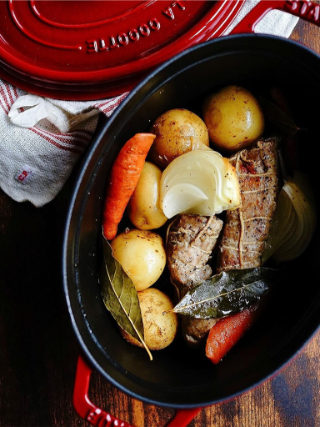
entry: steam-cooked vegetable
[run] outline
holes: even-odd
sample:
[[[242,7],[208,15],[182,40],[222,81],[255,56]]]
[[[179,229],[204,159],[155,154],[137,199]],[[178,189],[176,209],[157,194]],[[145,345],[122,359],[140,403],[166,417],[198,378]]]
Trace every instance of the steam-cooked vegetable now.
[[[224,318],[219,321],[211,328],[206,343],[206,356],[211,362],[215,364],[219,363],[226,354],[243,336],[252,326],[258,318],[263,307],[261,304],[257,304],[240,312]]]
[[[137,184],[147,155],[154,140],[154,134],[140,133],[135,135],[127,141],[116,158],[111,170],[110,179],[104,203],[103,216],[103,231],[104,235],[108,240],[112,240],[116,235],[119,224],[123,216],[124,212]]]
[[[283,262],[295,259],[303,253],[309,244],[316,228],[317,220],[317,216],[313,194],[309,183],[306,176],[300,172],[295,172],[293,179],[288,179],[282,188],[277,201],[277,206],[266,247],[262,260],[264,262],[271,256],[279,262]]]
[[[103,235],[103,244],[104,266],[101,275],[101,291],[103,302],[115,320],[122,331],[130,336],[146,349],[152,361],[152,356],[144,340],[143,320],[138,297],[135,287],[132,281],[125,272],[120,263],[113,257],[111,245]]]
[[[163,349],[172,343],[176,335],[178,327],[178,319],[176,314],[171,312],[166,312],[173,308],[173,303],[167,295],[155,288],[150,288],[138,293],[144,329],[144,339],[146,344],[150,350],[159,350]],[[132,344],[142,347],[141,343],[123,331],[122,332],[123,336]]]
[[[166,256],[163,241],[160,235],[149,231],[139,230],[132,230],[119,234],[111,243],[114,258],[119,262],[124,270],[133,282],[137,291],[143,290],[154,284],[163,272],[166,262]]]
[[[161,170],[155,165],[146,161],[136,188],[128,205],[128,216],[133,225],[139,229],[144,230],[150,230],[158,228],[165,224],[167,220],[160,207],[160,190]]]
[[[177,333],[178,323],[177,315],[174,313],[164,313],[174,307],[173,304],[169,297],[158,289],[150,288],[138,293],[144,328],[144,334],[146,342],[150,349],[155,350],[159,350],[168,346],[174,339]]]
[[[204,120],[208,128],[211,142],[216,146],[222,149],[230,152],[234,152],[249,146],[262,135],[264,128],[264,117],[259,104],[255,97],[247,90],[238,86],[227,86],[220,91],[208,97],[204,104],[203,112]]]
[[[209,139],[207,127],[200,117],[188,110],[179,108],[167,111],[157,118],[153,124],[151,130],[156,136],[154,143],[150,151],[150,159],[155,163],[162,168],[166,167],[173,159],[189,151],[200,149],[202,145],[209,146]]]
[[[173,161],[163,172],[160,185],[160,191],[161,207],[166,217],[170,218],[179,213],[191,213],[200,215],[211,216],[222,212],[227,209],[232,209],[238,207],[240,202],[240,193],[238,179],[235,171],[228,160],[213,150],[205,151],[197,150],[184,154]]]

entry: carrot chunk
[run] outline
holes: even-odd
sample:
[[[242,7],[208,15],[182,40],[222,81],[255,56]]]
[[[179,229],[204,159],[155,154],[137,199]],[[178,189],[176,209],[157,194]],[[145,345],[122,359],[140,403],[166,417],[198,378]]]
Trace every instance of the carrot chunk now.
[[[155,135],[150,133],[138,133],[128,140],[121,150],[115,161],[111,170],[110,180],[105,199],[103,213],[103,233],[107,240],[111,240],[116,236],[119,224],[129,201],[136,187],[144,165],[146,157],[155,138]]]
[[[259,305],[257,304],[241,312],[231,315],[220,320],[211,328],[206,343],[206,356],[210,359],[212,363],[217,364],[226,354],[240,339],[256,320],[260,313]]]

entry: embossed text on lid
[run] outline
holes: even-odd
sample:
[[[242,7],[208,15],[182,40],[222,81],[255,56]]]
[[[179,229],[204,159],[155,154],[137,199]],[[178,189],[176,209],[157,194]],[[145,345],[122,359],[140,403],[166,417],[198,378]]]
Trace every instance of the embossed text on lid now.
[[[0,76],[13,84],[34,93],[64,99],[97,99],[119,94],[131,88],[150,70],[175,54],[190,46],[221,34],[234,18],[242,5],[242,0],[210,2],[206,1],[171,0],[127,1],[75,1],[8,0],[0,2]]]

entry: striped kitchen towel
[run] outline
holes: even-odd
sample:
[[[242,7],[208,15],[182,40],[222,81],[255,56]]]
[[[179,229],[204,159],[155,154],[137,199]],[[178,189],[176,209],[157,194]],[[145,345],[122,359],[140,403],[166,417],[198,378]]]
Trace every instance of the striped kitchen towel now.
[[[108,100],[84,102],[52,100],[29,94],[11,85],[0,79],[0,187],[5,193],[18,202],[28,201],[38,207],[42,206],[52,200],[58,193],[69,176],[75,164],[83,153],[90,142],[96,128],[99,112],[103,112],[108,118],[128,93]]]

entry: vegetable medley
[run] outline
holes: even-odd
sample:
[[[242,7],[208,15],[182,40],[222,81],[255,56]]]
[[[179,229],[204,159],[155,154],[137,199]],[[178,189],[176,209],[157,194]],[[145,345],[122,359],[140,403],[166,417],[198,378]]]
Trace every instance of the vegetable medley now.
[[[202,117],[189,110],[179,108],[164,112],[152,125],[149,133],[135,134],[122,148],[112,168],[107,187],[103,216],[103,242],[105,265],[102,287],[103,301],[115,319],[124,338],[131,343],[145,348],[152,360],[151,350],[160,350],[171,344],[180,333],[188,346],[201,348],[213,363],[218,363],[252,325],[265,307],[268,293],[277,273],[275,265],[298,258],[308,246],[315,231],[317,219],[312,191],[306,176],[296,169],[290,178],[287,174],[286,140],[294,141],[297,130],[286,132],[279,128],[276,134],[264,135],[269,130],[268,123],[278,113],[278,121],[285,125],[292,122],[280,92],[273,92],[272,101],[256,97],[245,88],[233,85],[223,88],[203,101]],[[170,297],[157,287],[157,281],[165,272],[169,273],[175,297]],[[132,226],[123,230],[118,226],[125,215]]]

